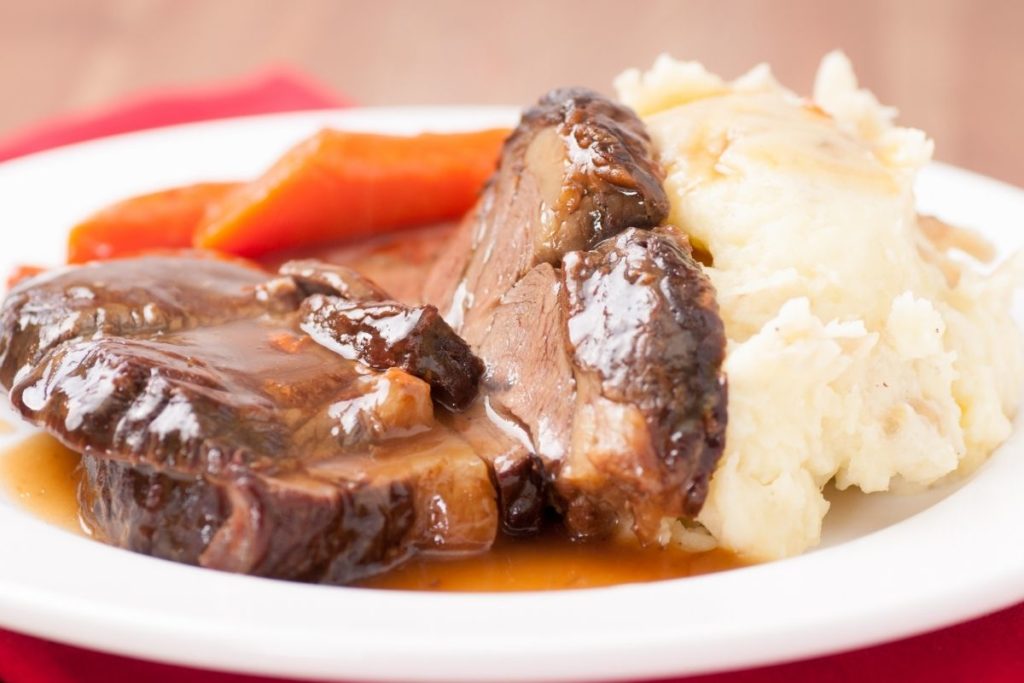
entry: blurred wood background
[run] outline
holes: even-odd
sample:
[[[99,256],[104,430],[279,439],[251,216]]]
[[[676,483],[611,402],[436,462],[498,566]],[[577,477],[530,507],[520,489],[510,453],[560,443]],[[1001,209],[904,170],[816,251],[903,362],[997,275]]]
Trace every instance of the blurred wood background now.
[[[563,2],[528,0],[524,2],[261,0],[0,0],[0,136],[49,115],[94,108],[140,90],[216,82],[277,65],[294,66],[363,104],[526,103],[551,86],[582,83],[609,92],[613,76],[627,66],[648,66],[659,52],[698,59],[725,76],[734,77],[759,61],[769,61],[782,82],[806,93],[819,57],[838,46],[852,56],[863,83],[901,111],[901,122],[926,129],[937,141],[938,157],[1024,186],[1024,0],[694,0],[690,1],[594,0]]]

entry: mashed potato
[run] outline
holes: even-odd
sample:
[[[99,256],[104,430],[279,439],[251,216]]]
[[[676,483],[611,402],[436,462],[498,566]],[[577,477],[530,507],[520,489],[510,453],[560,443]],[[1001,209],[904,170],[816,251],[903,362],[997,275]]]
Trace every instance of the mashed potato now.
[[[813,100],[800,99],[777,84],[764,65],[729,84],[698,65],[660,57],[649,72],[626,71],[616,82],[621,99],[644,117],[667,173],[666,186],[672,205],[671,219],[714,259],[708,272],[715,285],[729,342],[725,367],[730,389],[727,446],[699,520],[722,546],[754,561],[794,555],[818,543],[828,504],[821,491],[828,481],[870,492],[923,486],[978,463],[1008,436],[1024,373],[1020,339],[1008,311],[1014,281],[1006,271],[987,276],[951,253],[953,247],[970,244],[939,224],[923,224],[916,214],[912,186],[916,171],[931,158],[932,144],[921,131],[892,126],[893,112],[858,87],[848,60],[838,53],[827,56],[819,69]]]

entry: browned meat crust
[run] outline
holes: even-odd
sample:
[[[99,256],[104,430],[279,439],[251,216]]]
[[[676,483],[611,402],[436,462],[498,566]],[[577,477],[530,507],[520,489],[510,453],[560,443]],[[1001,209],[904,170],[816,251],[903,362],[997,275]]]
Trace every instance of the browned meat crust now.
[[[428,279],[427,300],[435,303],[486,364],[481,389],[491,419],[524,445],[516,457],[539,459],[548,485],[547,496],[576,536],[607,534],[630,518],[636,531],[645,541],[657,536],[662,518],[696,515],[704,501],[709,478],[722,451],[726,418],[726,388],[721,372],[725,340],[711,285],[680,232],[660,227],[668,215],[668,202],[661,186],[662,175],[641,122],[631,111],[587,90],[567,89],[550,92],[526,113],[505,147],[497,175]]]
[[[343,583],[383,570],[417,552],[482,551],[491,545],[500,523],[490,473],[464,439],[435,421],[429,385],[399,367],[429,368],[438,387],[457,387],[462,396],[475,391],[476,375],[444,376],[466,370],[452,360],[452,348],[461,348],[477,373],[480,364],[447,326],[433,325],[376,345],[374,358],[382,373],[314,342],[299,329],[305,296],[296,282],[271,281],[262,271],[220,261],[162,257],[116,261],[77,268],[22,285],[9,296],[0,312],[0,380],[18,411],[84,455],[85,476],[80,493],[86,518],[101,537],[126,548],[203,566],[261,575]],[[323,329],[324,342],[349,343],[343,334],[333,341]],[[391,311],[416,314],[391,302]],[[421,331],[430,336],[422,342],[413,339]]]

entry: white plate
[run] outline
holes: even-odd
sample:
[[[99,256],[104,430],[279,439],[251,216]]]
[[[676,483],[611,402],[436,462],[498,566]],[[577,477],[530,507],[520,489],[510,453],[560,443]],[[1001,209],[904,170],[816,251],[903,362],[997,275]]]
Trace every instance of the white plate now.
[[[893,639],[979,615],[1024,599],[1024,430],[1020,429],[967,484],[914,497],[843,495],[827,522],[824,547],[796,559],[689,579],[579,591],[512,594],[427,594],[312,586],[230,575],[170,563],[107,547],[42,524],[7,501],[0,500],[0,625],[77,645],[180,664],[310,678],[441,681],[612,679],[661,676],[743,667],[820,654]],[[171,128],[92,142],[0,165],[0,274],[16,263],[58,263],[68,226],[96,208],[123,196],[203,179],[230,179],[254,175],[293,142],[326,124],[389,132],[467,128],[511,124],[517,115],[511,109],[386,109],[268,116]],[[1024,242],[1024,192],[953,168],[935,165],[921,174],[920,206],[950,221],[979,228],[1006,250]],[[17,437],[4,437],[1,449]]]

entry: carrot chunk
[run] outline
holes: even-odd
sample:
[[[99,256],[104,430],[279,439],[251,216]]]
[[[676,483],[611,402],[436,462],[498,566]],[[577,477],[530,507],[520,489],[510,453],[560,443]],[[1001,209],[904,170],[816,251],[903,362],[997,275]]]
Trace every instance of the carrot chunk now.
[[[7,288],[10,289],[14,287],[22,281],[45,272],[46,268],[32,265],[17,265],[9,274],[6,283]]]
[[[491,130],[466,133],[428,134],[406,137],[324,130],[293,148],[257,180],[240,186],[206,216],[196,233],[194,244],[197,248],[215,249],[245,256],[257,256],[275,250],[353,239],[459,217],[472,206],[485,182],[494,171],[507,130]]]
[[[231,191],[237,187],[237,183],[201,183],[134,197],[106,207],[71,229],[68,240],[68,263],[77,263],[136,254],[153,249],[191,248],[195,230],[210,207],[220,201]]]

